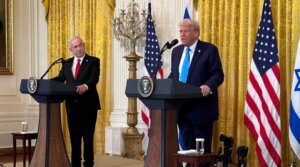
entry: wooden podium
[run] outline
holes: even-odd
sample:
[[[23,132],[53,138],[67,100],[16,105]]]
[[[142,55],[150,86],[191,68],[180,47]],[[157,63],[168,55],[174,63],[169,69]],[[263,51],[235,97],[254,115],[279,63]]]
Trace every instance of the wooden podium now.
[[[36,92],[31,94],[28,90],[27,85],[27,79],[22,79],[21,82],[20,89],[21,93],[26,94],[30,94],[39,104],[39,118],[38,135],[36,144],[32,160],[31,159],[30,167],[71,167],[70,163],[65,147],[61,127],[60,104],[67,97],[76,94],[76,87],[69,87],[62,83],[50,80],[37,80],[38,86]]]
[[[140,95],[137,88],[138,84],[138,80],[128,79],[127,82],[125,94],[129,97],[136,97],[140,99],[151,111],[151,128],[148,149],[147,153],[144,167],[173,167],[177,165],[174,160],[174,156],[178,150],[177,123],[177,117],[176,113],[177,109],[181,107],[188,99],[195,98],[199,98],[203,97],[201,91],[200,93],[200,88],[186,84],[170,79],[158,79],[154,80],[154,86],[153,93],[149,97],[145,98]]]

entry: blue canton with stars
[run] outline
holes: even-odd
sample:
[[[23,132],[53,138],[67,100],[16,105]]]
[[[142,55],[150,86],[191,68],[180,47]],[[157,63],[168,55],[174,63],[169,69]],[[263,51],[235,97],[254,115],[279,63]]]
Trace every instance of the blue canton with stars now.
[[[277,45],[276,44],[275,30],[273,25],[271,9],[270,1],[266,0],[263,8],[262,19],[260,23],[256,39],[253,57],[253,59],[261,76],[263,75],[271,68],[279,62]]]
[[[148,6],[147,26],[146,39],[145,58],[144,62],[147,70],[150,76],[151,77],[156,76],[157,71],[161,68],[162,64],[162,62],[160,56],[160,49],[153,22],[151,14],[151,3],[149,3]]]

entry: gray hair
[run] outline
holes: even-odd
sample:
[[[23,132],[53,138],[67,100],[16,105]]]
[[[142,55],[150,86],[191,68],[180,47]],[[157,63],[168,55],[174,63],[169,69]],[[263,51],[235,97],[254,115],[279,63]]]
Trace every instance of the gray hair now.
[[[194,20],[190,19],[183,19],[179,22],[179,26],[191,26],[193,31],[197,33],[200,33],[200,27],[198,22]]]
[[[83,44],[83,41],[81,37],[78,36],[74,36],[71,38],[70,39],[68,42],[68,47],[71,48],[72,47],[72,43],[71,42],[76,39],[79,39]]]

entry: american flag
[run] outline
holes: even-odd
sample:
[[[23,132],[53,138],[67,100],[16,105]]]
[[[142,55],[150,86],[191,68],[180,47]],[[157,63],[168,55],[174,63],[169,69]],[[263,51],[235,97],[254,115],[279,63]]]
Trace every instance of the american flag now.
[[[145,58],[144,62],[148,75],[152,78],[156,77],[159,78],[163,78],[162,59],[161,61],[160,53],[160,49],[153,22],[151,12],[151,3],[149,3],[148,6],[147,25],[146,39]],[[148,136],[150,133],[150,113],[149,109],[145,106],[143,104],[142,109],[142,118],[148,128]]]
[[[279,62],[278,51],[276,43],[275,32],[272,19],[270,0],[265,0],[261,19],[256,38],[252,62],[251,64],[246,98],[244,118],[244,122],[256,142],[256,151],[261,167],[274,167],[281,164],[281,146],[280,113],[280,79]]]

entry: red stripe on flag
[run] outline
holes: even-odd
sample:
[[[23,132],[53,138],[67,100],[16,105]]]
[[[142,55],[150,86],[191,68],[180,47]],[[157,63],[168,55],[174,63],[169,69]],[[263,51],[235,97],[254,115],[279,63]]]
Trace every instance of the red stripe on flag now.
[[[279,143],[280,145],[280,130],[272,116],[271,112],[263,96],[262,90],[257,81],[252,71],[250,71],[249,80],[258,96],[254,100],[249,93],[247,90],[246,101],[246,102],[251,110],[251,112],[255,115],[258,120],[258,125],[251,122],[251,126],[250,127],[249,122],[245,121],[246,126],[248,127],[255,140],[258,141],[257,133],[259,133],[265,145],[269,155],[270,155],[275,162],[276,164],[280,164],[281,160],[280,155],[279,155],[274,147],[274,141],[276,144],[276,139],[271,139],[269,134],[273,132]],[[262,79],[266,85],[265,89],[266,88],[268,92],[268,96],[275,96],[275,98],[280,98],[278,97],[277,97],[276,93],[271,93],[270,95],[270,92],[274,92],[273,88],[271,84],[269,84],[269,80],[266,75],[261,78]],[[265,114],[269,124],[268,124],[262,120],[261,114],[265,113],[263,114]],[[266,160],[262,157],[258,156],[261,164],[264,164]],[[251,127],[252,126],[259,126],[260,131],[256,132],[255,128]],[[271,131],[267,133],[265,128],[264,126],[268,126],[267,128],[271,130]],[[257,149],[257,153],[262,154],[261,152],[261,148],[260,147],[258,151]],[[260,111],[259,107],[256,105],[258,105],[261,104],[262,111]],[[246,114],[244,119],[251,119],[249,118],[248,118]],[[259,147],[259,143],[257,143],[257,147]],[[276,100],[274,101],[280,101],[278,100],[280,99]],[[279,113],[277,112],[277,110],[275,114]],[[272,99],[271,97],[269,98]]]
[[[252,113],[256,116],[257,119],[259,124],[258,125],[251,122],[251,126],[253,123],[254,125],[259,127],[260,130],[259,135],[262,139],[265,145],[267,150],[268,150],[268,153],[274,153],[276,154],[272,156],[273,159],[277,159],[278,157],[278,155],[270,140],[270,139],[267,134],[266,131],[265,127],[263,125],[267,126],[267,124],[262,122],[261,114],[258,107],[256,102],[253,99],[247,91],[246,100],[248,105],[251,109]],[[246,125],[252,134],[256,134],[257,135],[256,129],[247,124]],[[258,137],[254,137],[256,141],[258,141]],[[246,116],[245,114],[245,118],[249,118]],[[257,144],[257,147],[259,147],[259,144]],[[269,127],[270,129],[272,128],[270,127]]]
[[[158,71],[159,76],[156,77],[159,79],[160,79],[164,78],[163,73],[163,69],[161,67]]]
[[[254,88],[259,96],[259,100],[260,99],[262,103],[262,107],[263,111],[266,115],[267,119],[268,117],[268,122],[269,122],[272,128],[276,133],[277,135],[276,135],[279,140],[280,138],[280,136],[277,136],[278,134],[280,135],[280,130],[276,123],[276,120],[274,120],[271,114],[271,112],[268,107],[268,105],[265,100],[263,96],[262,90],[261,89],[254,76],[252,72],[250,72],[250,81],[252,84]],[[265,84],[265,85],[269,85],[266,87],[269,94],[270,99],[275,99],[273,98],[277,99],[273,101],[276,101],[278,105],[279,101],[279,98],[274,91],[273,87],[269,83],[269,79],[265,76],[262,77],[262,78]],[[270,93],[270,92],[274,92],[275,93]],[[276,110],[277,112],[278,114],[278,110]],[[276,106],[276,104],[273,105]],[[274,114],[276,114],[275,112]],[[273,96],[275,97],[272,97]]]
[[[259,126],[261,130],[261,135],[270,154],[273,152],[276,153],[272,156],[275,162],[276,162],[276,160],[280,159],[280,155],[278,155],[273,145],[270,143],[273,143],[270,139],[266,132],[266,130],[263,125],[268,126],[267,128],[269,128],[274,133],[278,140],[279,138],[280,140],[280,130],[272,116],[267,104],[263,96],[261,88],[257,82],[257,81],[252,72],[250,70],[250,77],[249,81],[252,83],[253,87],[257,93],[259,99],[252,99],[252,98],[247,92],[247,101],[246,101],[256,116],[259,122]],[[270,126],[264,122],[262,120],[261,116],[262,112],[265,114],[267,119]],[[261,102],[262,111],[261,112],[257,106],[258,101],[254,101],[256,100],[260,100]],[[268,92],[274,88],[272,87],[268,89],[266,86]],[[265,77],[264,75],[263,78]]]
[[[276,78],[278,83],[280,83],[280,74],[279,65],[278,64],[274,66],[273,65],[272,70]],[[278,111],[280,111],[279,109]]]
[[[251,121],[250,121],[248,117],[244,117],[244,120],[245,126],[246,124],[252,136],[255,140],[256,142],[258,138],[258,134],[256,132],[255,127]],[[258,154],[258,158],[260,162],[261,167],[268,167],[268,166],[264,160],[262,154],[262,152],[259,146],[260,145],[256,145],[256,151]]]
[[[262,78],[264,82],[266,88],[267,88],[269,94],[269,98],[270,97],[272,101],[274,106],[276,107],[276,111],[279,111],[276,113],[280,114],[278,113],[280,110],[280,101],[278,96],[277,98],[277,95],[271,83],[270,84],[270,80],[271,80],[273,79],[269,79],[267,75],[264,75]],[[273,73],[273,70],[272,71]]]
[[[145,124],[146,124],[147,128],[148,134],[147,134],[149,138],[150,132],[150,115],[146,114],[145,111],[145,110],[149,110],[147,109],[142,109],[142,119]],[[150,114],[150,110],[149,113]]]
[[[279,104],[279,99],[276,94],[272,86],[269,81],[269,80],[270,79],[265,76],[262,77],[262,78],[265,84],[269,94],[269,96],[273,103],[276,109],[276,113],[272,113],[275,114],[278,116],[278,110],[280,109]],[[277,120],[274,120],[271,114],[265,101],[264,102],[265,109],[264,110],[266,115],[268,119],[268,121],[274,132],[276,136],[279,141],[281,140],[281,136],[280,127],[277,126],[276,121]],[[262,93],[260,96],[261,100],[262,98]]]
[[[142,110],[142,119],[147,126],[149,125],[149,119],[148,115],[146,115],[144,110]]]

